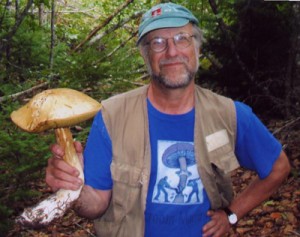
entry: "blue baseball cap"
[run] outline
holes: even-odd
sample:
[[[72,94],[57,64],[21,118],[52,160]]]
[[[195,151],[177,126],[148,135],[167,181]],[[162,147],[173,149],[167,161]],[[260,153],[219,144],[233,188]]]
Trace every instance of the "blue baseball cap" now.
[[[142,37],[149,32],[158,29],[165,28],[180,27],[184,26],[190,22],[194,23],[194,24],[198,25],[199,23],[198,19],[186,8],[180,5],[172,3],[162,3],[164,4],[159,4],[153,7],[144,14],[142,18],[141,23],[139,27],[138,38],[137,45]]]

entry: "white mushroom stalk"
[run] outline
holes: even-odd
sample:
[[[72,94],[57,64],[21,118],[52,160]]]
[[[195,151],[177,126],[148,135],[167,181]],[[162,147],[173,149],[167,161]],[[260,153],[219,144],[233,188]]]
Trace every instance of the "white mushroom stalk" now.
[[[80,173],[79,177],[84,181],[83,169],[74,147],[72,134],[68,126],[71,126],[88,119],[94,116],[101,109],[101,104],[83,93],[65,88],[63,89],[54,89],[45,91],[32,98],[27,105],[12,113],[11,118],[16,125],[28,132],[40,132],[51,128],[55,129],[57,143],[64,149],[65,153],[63,159],[72,166],[76,168]],[[52,221],[63,216],[67,209],[71,207],[75,200],[79,197],[82,187],[75,191],[61,189],[33,207],[27,208],[24,211],[16,220],[18,223],[29,226],[34,227],[46,226]]]
[[[34,207],[26,208],[21,215],[17,218],[17,222],[23,225],[31,226],[35,227],[48,225],[52,221],[63,216],[67,209],[69,209],[73,202],[78,199],[82,188],[82,185],[78,190],[74,191],[61,189],[44,200],[35,206]],[[69,128],[59,128],[55,130],[56,138],[57,142],[60,146],[64,148],[65,152],[64,160],[68,162],[71,165],[75,167],[79,170],[81,179],[84,180],[83,170],[74,147],[72,135]]]

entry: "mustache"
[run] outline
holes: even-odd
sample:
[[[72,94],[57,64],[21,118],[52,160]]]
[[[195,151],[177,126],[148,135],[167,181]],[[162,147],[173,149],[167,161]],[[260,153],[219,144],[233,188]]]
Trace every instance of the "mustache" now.
[[[165,64],[178,63],[183,63],[187,65],[188,61],[189,60],[185,57],[181,56],[176,56],[176,57],[165,59],[160,60],[159,65],[162,66],[167,65]]]

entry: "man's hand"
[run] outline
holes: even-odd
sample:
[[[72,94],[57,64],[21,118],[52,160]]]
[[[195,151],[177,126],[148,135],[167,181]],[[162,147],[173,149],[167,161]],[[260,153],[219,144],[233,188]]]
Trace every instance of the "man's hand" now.
[[[60,189],[78,190],[84,182],[79,178],[79,171],[75,168],[66,163],[63,159],[64,153],[63,149],[59,145],[55,144],[50,147],[52,153],[52,157],[48,161],[48,165],[46,169],[46,182],[53,191]],[[111,190],[98,190],[91,187],[87,185],[84,185],[80,195],[74,206],[75,211],[81,216],[86,218],[93,219],[97,217],[103,213],[107,208],[109,204],[111,196]],[[82,145],[78,142],[74,142],[75,149],[83,167],[83,156],[82,154],[83,150]]]
[[[228,220],[227,214],[222,210],[219,210],[215,211],[208,211],[207,215],[211,217],[211,221],[208,222],[203,228],[203,237],[221,237],[230,230],[230,224]]]
[[[48,161],[48,165],[46,169],[46,176],[45,180],[47,184],[53,191],[57,191],[59,189],[63,189],[76,190],[82,186],[83,182],[79,177],[79,171],[75,168],[66,163],[63,159],[64,153],[63,149],[59,145],[55,144],[50,147],[52,153],[52,157]],[[82,165],[83,167],[83,158],[82,153],[83,149],[81,144],[78,142],[74,142],[74,145]]]
[[[238,217],[239,220],[254,208],[259,205],[265,200],[271,196],[278,188],[288,175],[290,171],[290,165],[286,154],[282,151],[277,160],[276,160],[270,173],[265,179],[259,179],[258,177],[252,181],[248,187],[243,190],[230,204],[230,208]],[[230,226],[227,215],[222,209],[217,211],[209,211],[208,214],[211,218],[211,221],[206,224],[203,228],[203,237],[218,237],[222,236],[230,230]]]

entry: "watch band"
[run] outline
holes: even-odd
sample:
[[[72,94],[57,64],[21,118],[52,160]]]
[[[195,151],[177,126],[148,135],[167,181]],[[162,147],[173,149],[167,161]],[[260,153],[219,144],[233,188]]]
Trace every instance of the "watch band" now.
[[[233,225],[237,223],[238,219],[237,220],[237,215],[231,211],[228,207],[227,207],[223,208],[223,209],[227,215],[229,223]]]
[[[228,216],[229,216],[234,213],[227,207],[223,208],[223,209],[227,215]]]

